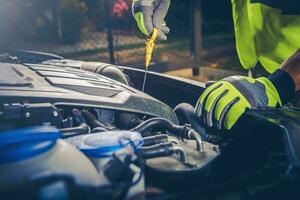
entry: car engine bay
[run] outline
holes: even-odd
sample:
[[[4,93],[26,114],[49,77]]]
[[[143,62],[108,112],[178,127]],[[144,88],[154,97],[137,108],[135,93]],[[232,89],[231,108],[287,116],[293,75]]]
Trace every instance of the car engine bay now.
[[[154,73],[149,76],[155,90],[144,93],[139,90],[141,86],[135,76],[143,71],[100,63],[66,60],[61,57],[30,52],[17,52],[15,60],[10,56],[0,62],[0,133],[0,194],[5,199],[172,199],[280,199],[290,194],[291,199],[298,194],[300,161],[300,110],[293,107],[286,107],[279,109],[263,109],[247,111],[232,131],[222,131],[211,128],[203,127],[195,115],[192,104],[204,89],[203,85]],[[187,94],[177,94],[187,98],[177,103],[172,96],[168,96],[169,92],[164,84],[170,84],[177,93],[182,91],[175,87],[182,86],[182,90],[186,90]],[[103,69],[109,66],[118,72],[105,74]],[[49,152],[46,157],[42,157],[45,153]]]

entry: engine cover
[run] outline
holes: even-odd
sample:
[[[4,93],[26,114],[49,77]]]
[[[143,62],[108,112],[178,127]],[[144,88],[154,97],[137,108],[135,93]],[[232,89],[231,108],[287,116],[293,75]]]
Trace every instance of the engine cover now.
[[[154,98],[139,91],[133,88],[103,76],[82,70],[68,67],[58,66],[54,66],[46,64],[22,64],[0,63],[0,103],[51,103],[55,105],[73,105],[111,109],[137,113],[153,116],[163,117],[177,124],[177,117],[171,108],[167,105]]]

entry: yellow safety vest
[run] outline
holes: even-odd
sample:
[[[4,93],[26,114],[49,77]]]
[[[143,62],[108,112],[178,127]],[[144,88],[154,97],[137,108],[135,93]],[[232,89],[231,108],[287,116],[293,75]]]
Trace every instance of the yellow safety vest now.
[[[300,0],[232,0],[233,18],[235,27],[236,43],[237,50],[239,57],[241,63],[246,70],[256,66],[259,61],[268,73],[271,73],[278,69],[282,62],[291,56],[294,52],[300,48]]]

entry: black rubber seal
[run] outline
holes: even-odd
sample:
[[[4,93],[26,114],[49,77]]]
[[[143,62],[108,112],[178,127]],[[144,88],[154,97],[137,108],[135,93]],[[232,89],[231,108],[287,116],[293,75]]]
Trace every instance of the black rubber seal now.
[[[268,76],[268,78],[273,84],[277,90],[278,93],[283,104],[285,104],[293,99],[295,95],[295,84],[293,79],[286,71],[279,69],[275,71],[275,72]]]

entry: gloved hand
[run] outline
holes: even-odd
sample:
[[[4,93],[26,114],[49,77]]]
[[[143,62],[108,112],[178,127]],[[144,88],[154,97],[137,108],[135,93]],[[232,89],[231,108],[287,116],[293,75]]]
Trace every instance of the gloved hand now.
[[[166,33],[167,34],[169,33],[169,29],[166,25],[165,21],[164,20],[167,14],[170,4],[170,0],[133,0],[132,8],[132,12],[139,28],[145,35],[150,36],[150,35],[153,31],[153,27],[157,28],[158,30],[158,39],[165,40],[167,39]]]
[[[271,107],[282,106],[282,102],[276,88],[271,81],[267,78],[263,77],[256,79],[240,76],[232,76],[215,83],[207,88],[200,97],[196,106],[195,112],[200,119],[206,126],[211,127],[215,127],[219,129],[231,129],[232,127],[244,112],[246,108],[267,107]]]

